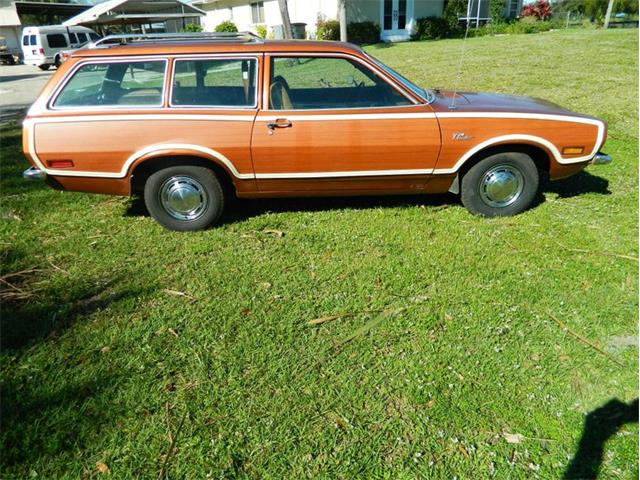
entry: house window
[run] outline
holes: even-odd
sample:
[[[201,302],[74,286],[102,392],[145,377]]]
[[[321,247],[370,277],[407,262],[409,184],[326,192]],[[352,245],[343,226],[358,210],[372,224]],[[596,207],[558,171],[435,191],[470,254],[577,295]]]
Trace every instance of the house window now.
[[[519,13],[518,9],[519,5],[519,0],[510,0],[509,7],[509,18],[515,18],[517,17]]]
[[[264,23],[264,2],[260,1],[260,2],[251,3],[252,23],[257,24]]]

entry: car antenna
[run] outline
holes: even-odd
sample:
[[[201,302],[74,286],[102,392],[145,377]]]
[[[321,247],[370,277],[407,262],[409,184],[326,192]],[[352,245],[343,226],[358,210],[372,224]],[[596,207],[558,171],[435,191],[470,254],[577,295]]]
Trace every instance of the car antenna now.
[[[466,24],[465,33],[461,47],[460,51],[460,55],[457,75],[455,80],[453,93],[449,110],[456,110],[455,102],[462,72],[462,67],[466,49],[466,43],[468,35],[470,24],[470,4],[471,0],[467,0],[467,7]]]

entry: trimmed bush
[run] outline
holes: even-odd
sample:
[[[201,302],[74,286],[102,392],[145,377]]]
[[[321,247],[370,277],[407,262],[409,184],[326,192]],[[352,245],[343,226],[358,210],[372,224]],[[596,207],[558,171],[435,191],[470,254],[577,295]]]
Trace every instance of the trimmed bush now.
[[[347,29],[347,34],[349,42],[354,43],[359,45],[364,44],[372,44],[380,42],[380,28],[377,23],[369,21],[364,22],[353,22],[348,24]]]
[[[327,20],[323,18],[318,18],[316,25],[316,35],[317,39],[322,40],[340,40],[340,24],[338,20]]]
[[[232,33],[234,32],[238,32],[237,25],[236,27],[235,23],[229,20],[230,21],[225,21],[216,26],[214,30],[216,32],[228,32]]]
[[[451,30],[447,19],[440,17],[419,18],[416,23],[416,29],[413,35],[413,40],[435,40],[445,38],[450,36]]]
[[[201,32],[203,31],[203,27],[198,24],[190,23],[186,25],[180,30],[183,32],[193,33],[194,32]]]
[[[264,25],[260,25],[256,26],[256,31],[257,35],[264,39],[267,37],[267,27]]]

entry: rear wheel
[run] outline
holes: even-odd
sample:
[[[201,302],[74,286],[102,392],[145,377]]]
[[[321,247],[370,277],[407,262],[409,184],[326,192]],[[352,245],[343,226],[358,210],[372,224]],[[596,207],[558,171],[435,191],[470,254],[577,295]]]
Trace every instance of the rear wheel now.
[[[491,217],[516,215],[527,209],[531,204],[538,190],[539,180],[539,174],[536,166],[531,157],[523,153],[515,152],[494,154],[482,160],[472,167],[462,178],[461,189],[461,199],[464,206],[472,213]]]
[[[60,55],[56,55],[54,62],[56,68],[59,68],[62,62],[61,63],[61,59]]]
[[[44,65],[39,65],[38,68],[44,71],[48,70],[50,67],[50,65],[46,64],[42,64]]]
[[[152,174],[145,183],[144,192],[145,203],[150,214],[159,223],[170,230],[185,231],[192,231],[205,229],[215,223],[220,217],[223,211],[225,201],[223,189],[218,179],[213,171],[204,167],[186,165],[166,168]]]

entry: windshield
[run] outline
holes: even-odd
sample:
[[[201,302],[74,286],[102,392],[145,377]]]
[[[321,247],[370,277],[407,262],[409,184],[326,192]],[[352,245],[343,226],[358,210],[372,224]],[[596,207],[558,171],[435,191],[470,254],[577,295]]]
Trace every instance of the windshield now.
[[[429,103],[433,101],[435,98],[434,94],[430,90],[426,90],[416,85],[412,82],[380,61],[374,57],[367,53],[364,54],[380,68],[397,80],[414,93],[422,98]]]

